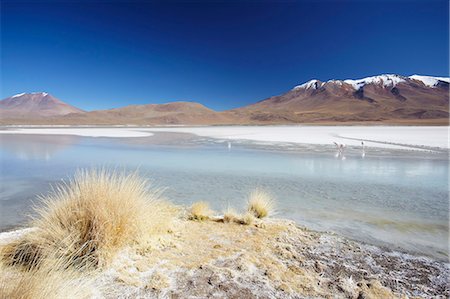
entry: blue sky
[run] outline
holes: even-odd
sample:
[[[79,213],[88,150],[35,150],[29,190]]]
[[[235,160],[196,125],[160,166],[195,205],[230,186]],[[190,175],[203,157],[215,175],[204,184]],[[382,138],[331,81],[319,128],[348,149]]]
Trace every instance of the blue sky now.
[[[433,0],[413,1],[406,0],[378,1],[363,0],[357,1],[285,1],[171,2],[81,1],[30,1],[24,2],[7,0],[1,2],[1,98],[22,92],[47,91],[62,100],[86,110],[105,109],[133,104],[160,103],[179,100],[200,102],[211,108],[222,110],[245,105],[285,92],[294,86],[314,78],[320,80],[358,78],[385,73],[395,73],[405,75],[418,74],[448,76],[449,58],[448,1]]]

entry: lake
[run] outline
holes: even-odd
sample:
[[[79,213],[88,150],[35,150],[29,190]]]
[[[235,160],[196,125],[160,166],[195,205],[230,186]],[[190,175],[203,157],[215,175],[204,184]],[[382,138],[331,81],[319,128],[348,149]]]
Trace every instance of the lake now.
[[[269,192],[277,201],[276,217],[288,218],[315,230],[332,231],[344,236],[372,244],[424,255],[443,260],[448,259],[449,187],[448,183],[449,167],[448,153],[437,153],[388,149],[369,148],[364,151],[356,146],[347,148],[344,155],[339,156],[332,145],[285,146],[267,145],[249,141],[233,141],[230,149],[225,141],[205,136],[201,137],[186,133],[156,132],[154,136],[129,138],[82,137],[73,135],[54,135],[0,134],[0,229],[5,230],[25,225],[32,203],[38,201],[36,195],[50,191],[50,185],[69,179],[78,168],[97,167],[136,169],[144,176],[149,178],[154,187],[164,188],[164,196],[176,203],[187,205],[199,200],[206,200],[219,212],[230,206],[243,210],[248,195],[254,188],[261,188]]]

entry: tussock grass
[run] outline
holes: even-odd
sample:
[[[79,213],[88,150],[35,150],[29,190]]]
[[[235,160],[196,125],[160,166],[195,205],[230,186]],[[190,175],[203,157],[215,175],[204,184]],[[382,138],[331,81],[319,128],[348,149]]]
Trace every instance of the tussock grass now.
[[[31,267],[39,264],[41,259],[46,259],[50,252],[61,252],[71,264],[86,263],[102,266],[109,263],[116,253],[125,246],[145,243],[154,235],[167,231],[176,214],[176,207],[160,199],[160,191],[149,189],[147,180],[138,176],[136,172],[130,173],[94,169],[78,171],[72,180],[55,188],[49,195],[42,199],[42,206],[36,208],[37,216],[33,221],[32,226],[37,228],[36,232],[27,235],[19,241],[12,244],[2,251],[3,258],[11,264],[20,264]]]
[[[232,207],[228,207],[224,212],[223,218],[223,222],[226,223],[230,223],[237,222],[238,220],[239,215],[236,212]]]
[[[253,213],[247,212],[246,213],[242,215],[238,218],[237,219],[237,223],[244,225],[252,225],[255,221],[255,217]]]
[[[204,201],[201,201],[193,203],[189,210],[189,212],[188,219],[193,220],[202,221],[210,219],[213,215],[214,213],[210,208],[208,203]]]
[[[261,219],[271,214],[274,210],[274,201],[270,195],[266,192],[260,189],[256,189],[250,193],[247,206],[247,211],[253,214],[257,218]]]
[[[76,298],[92,298],[95,294],[100,292],[99,288],[95,286],[96,271],[86,271],[92,267],[86,264],[74,267],[60,252],[55,252],[47,255],[45,259],[35,260],[34,264],[28,268],[8,266],[0,261],[0,298],[17,299],[32,299],[36,298],[41,299]]]
[[[228,207],[224,212],[222,219],[223,223],[235,223],[243,225],[252,225],[255,221],[255,216],[252,214],[254,213],[246,212],[243,214],[238,214],[232,207]]]

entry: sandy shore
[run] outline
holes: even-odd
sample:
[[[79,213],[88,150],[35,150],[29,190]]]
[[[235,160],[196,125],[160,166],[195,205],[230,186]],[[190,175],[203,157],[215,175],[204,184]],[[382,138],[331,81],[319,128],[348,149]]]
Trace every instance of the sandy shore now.
[[[345,239],[334,234],[311,231],[292,222],[278,219],[267,219],[250,226],[212,221],[204,222],[181,220],[172,233],[159,239],[145,249],[127,248],[120,253],[112,264],[98,275],[95,285],[104,298],[140,298],[144,297],[157,298],[204,298],[208,297],[225,298],[293,298],[315,297],[330,298],[402,298],[402,296],[417,297],[450,296],[448,283],[450,264],[434,261],[424,257],[419,257],[386,250]],[[16,232],[0,234],[0,240],[10,242],[24,234],[32,232],[24,230]]]

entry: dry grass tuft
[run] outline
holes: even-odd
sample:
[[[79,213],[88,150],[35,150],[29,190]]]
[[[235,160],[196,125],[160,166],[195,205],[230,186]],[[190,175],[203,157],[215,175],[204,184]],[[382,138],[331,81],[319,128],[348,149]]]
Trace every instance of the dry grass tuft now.
[[[248,212],[242,215],[242,216],[238,218],[237,222],[240,224],[245,225],[252,225],[255,221],[255,217],[253,213]]]
[[[270,195],[264,191],[260,189],[255,189],[250,195],[248,201],[247,211],[253,214],[257,218],[261,219],[267,216],[273,212],[274,208],[274,201]]]
[[[203,201],[201,201],[193,203],[189,211],[189,216],[187,217],[191,220],[193,220],[202,221],[210,219],[213,215],[214,213],[210,208],[208,203]]]
[[[4,261],[5,265],[12,266],[17,266],[15,265],[23,266],[27,271],[39,264],[44,255],[45,245],[30,236],[17,240],[2,246],[0,253],[1,261]]]
[[[232,207],[228,207],[224,212],[224,214],[222,218],[223,223],[235,223],[243,225],[251,225],[256,221],[255,217],[253,213],[247,212],[243,214],[238,214]]]
[[[52,193],[43,199],[43,205],[35,210],[38,215],[34,220],[32,226],[37,228],[36,232],[29,234],[3,251],[3,257],[11,264],[21,264],[30,268],[37,264],[51,252],[63,252],[69,262],[73,264],[82,263],[88,263],[102,266],[109,263],[116,253],[125,246],[145,243],[156,234],[167,232],[176,214],[176,207],[160,199],[160,192],[149,189],[147,181],[139,177],[136,172],[130,173],[101,170],[93,170],[84,170],[77,172],[73,180],[54,189]]]
[[[237,222],[239,217],[235,210],[233,208],[229,207],[224,211],[223,220],[223,222],[226,223],[230,223]]]
[[[96,272],[87,270],[93,268],[86,264],[73,267],[61,253],[47,255],[45,259],[36,260],[32,267],[27,268],[8,266],[0,262],[0,298],[17,299],[29,299],[40,298],[44,299],[71,298],[91,298],[101,291],[95,286]]]

